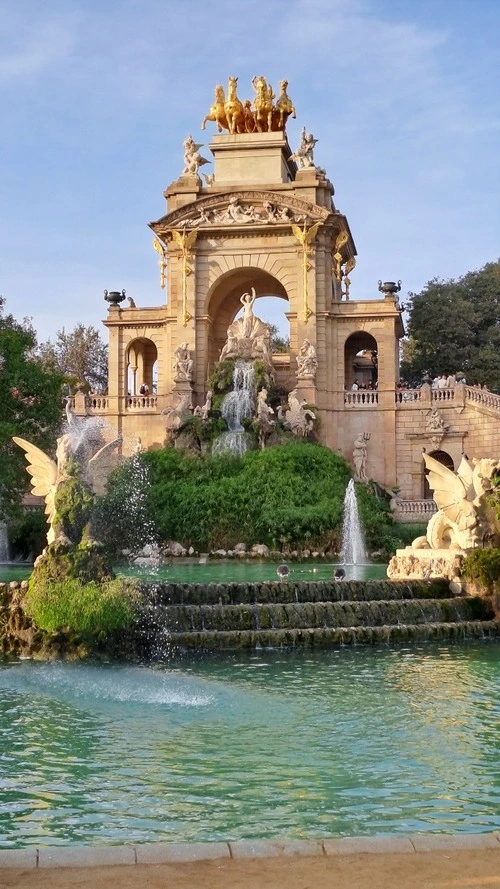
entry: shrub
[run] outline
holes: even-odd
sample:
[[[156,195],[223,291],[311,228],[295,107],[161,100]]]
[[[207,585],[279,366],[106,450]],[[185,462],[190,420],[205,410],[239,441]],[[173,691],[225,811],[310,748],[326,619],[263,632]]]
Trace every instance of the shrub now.
[[[35,579],[31,578],[26,595],[25,606],[26,612],[35,622],[39,628],[48,631],[55,631],[68,628],[83,635],[93,637],[103,633],[126,629],[133,621],[136,615],[138,598],[134,585],[122,579],[113,579],[103,583],[94,582],[85,583],[75,578],[57,582],[46,579]]]
[[[475,582],[484,587],[486,591],[493,592],[494,584],[500,582],[500,548],[474,550],[466,559],[463,566],[463,573],[466,578]]]
[[[170,448],[140,454],[140,461],[148,481],[139,489],[145,504],[145,511],[159,541],[176,540],[201,552],[221,548],[229,549],[239,542],[249,545],[264,543],[273,548],[298,549],[303,548],[338,549],[342,520],[343,499],[351,471],[344,459],[319,444],[295,440],[287,444],[249,452],[242,459],[230,455],[200,456]],[[136,496],[133,468],[124,464],[113,477],[100,507],[107,542],[118,548],[133,548],[148,539],[138,540],[138,522],[131,521],[132,505]],[[367,488],[359,485],[362,518],[367,530],[367,545],[373,549],[387,549],[395,532],[387,501],[377,499]]]
[[[36,508],[20,512],[14,520],[10,521],[8,529],[10,549],[12,558],[17,559],[32,560],[41,553],[47,541],[47,521],[43,508]]]

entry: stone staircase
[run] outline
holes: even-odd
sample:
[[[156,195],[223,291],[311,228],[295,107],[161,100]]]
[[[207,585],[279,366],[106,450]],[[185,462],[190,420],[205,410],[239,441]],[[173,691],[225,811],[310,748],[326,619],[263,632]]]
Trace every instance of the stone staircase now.
[[[166,647],[181,650],[226,650],[274,647],[306,647],[332,645],[384,644],[489,638],[500,636],[500,622],[496,620],[490,600],[479,597],[451,596],[447,581],[414,581],[402,582],[380,581],[346,581],[342,582],[291,582],[200,584],[174,584],[142,585],[142,595],[147,606],[146,616],[141,625],[142,656],[150,656]]]

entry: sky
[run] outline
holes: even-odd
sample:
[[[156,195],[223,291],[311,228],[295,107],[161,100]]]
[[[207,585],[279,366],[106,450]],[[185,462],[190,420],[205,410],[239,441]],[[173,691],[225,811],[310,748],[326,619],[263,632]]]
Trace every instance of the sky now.
[[[334,183],[336,208],[346,215],[359,253],[351,287],[351,299],[379,298],[377,281],[402,279],[402,294],[420,291],[431,278],[456,278],[500,257],[500,51],[500,3],[496,0],[277,0],[213,0],[209,3],[189,0],[0,0],[0,293],[6,300],[6,310],[17,318],[31,317],[41,343],[81,323],[98,327],[106,341],[104,290],[126,290],[139,307],[164,303],[149,223],[165,214],[164,189],[182,173],[182,143],[189,133],[206,146],[215,131],[212,123],[202,133],[199,126],[212,101],[215,85],[237,74],[239,98],[252,97],[251,77],[262,73],[276,88],[284,77],[298,116],[286,126],[291,147],[298,148],[303,125],[318,139],[314,159]]]

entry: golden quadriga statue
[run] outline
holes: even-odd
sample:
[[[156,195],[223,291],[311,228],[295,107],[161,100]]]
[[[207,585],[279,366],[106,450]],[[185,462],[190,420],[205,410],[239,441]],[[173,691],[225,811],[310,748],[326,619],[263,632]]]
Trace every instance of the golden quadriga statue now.
[[[423,457],[428,473],[428,480],[438,510],[429,521],[425,536],[418,537],[411,546],[397,552],[388,566],[388,576],[393,579],[427,579],[433,577],[441,577],[458,580],[461,575],[461,565],[465,557],[474,549],[500,546],[500,524],[495,511],[488,502],[493,489],[493,477],[500,474],[500,461],[484,458],[470,463],[464,455],[455,473],[424,452]]]
[[[207,121],[215,122],[220,133],[226,130],[232,135],[259,132],[284,131],[288,117],[296,118],[296,112],[292,102],[287,93],[288,81],[284,80],[280,81],[280,91],[277,99],[271,85],[266,82],[265,76],[259,75],[252,78],[252,85],[255,94],[253,100],[247,99],[242,102],[237,95],[237,86],[238,78],[234,76],[228,78],[227,96],[221,83],[215,87],[215,93],[214,102],[201,124],[201,128],[205,129]]]

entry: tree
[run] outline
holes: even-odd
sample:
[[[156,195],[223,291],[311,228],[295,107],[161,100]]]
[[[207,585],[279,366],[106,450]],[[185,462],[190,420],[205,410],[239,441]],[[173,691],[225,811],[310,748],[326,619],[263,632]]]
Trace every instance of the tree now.
[[[23,452],[11,439],[14,435],[28,439],[44,450],[52,451],[60,425],[62,412],[61,392],[62,377],[46,369],[35,356],[36,344],[35,333],[29,321],[17,322],[12,315],[4,315],[4,299],[0,297],[0,513],[2,517],[11,515],[28,485],[28,477]]]
[[[99,331],[92,326],[86,327],[82,324],[78,324],[71,333],[66,333],[64,328],[57,332],[55,344],[50,340],[40,345],[38,352],[40,359],[45,367],[62,375],[71,386],[83,385],[89,390],[106,392],[108,383],[108,348],[101,339]]]
[[[484,384],[494,390],[500,390],[500,261],[486,264],[481,270],[470,272],[456,280],[443,281],[437,278],[430,281],[419,294],[410,294],[408,333],[409,337],[403,348],[402,376],[407,379],[420,379],[427,372],[432,375],[462,371],[466,376],[467,382]]]
[[[270,341],[272,353],[288,353],[290,349],[290,342],[289,337],[286,337],[281,334],[277,325],[272,324],[268,324],[270,332]]]

